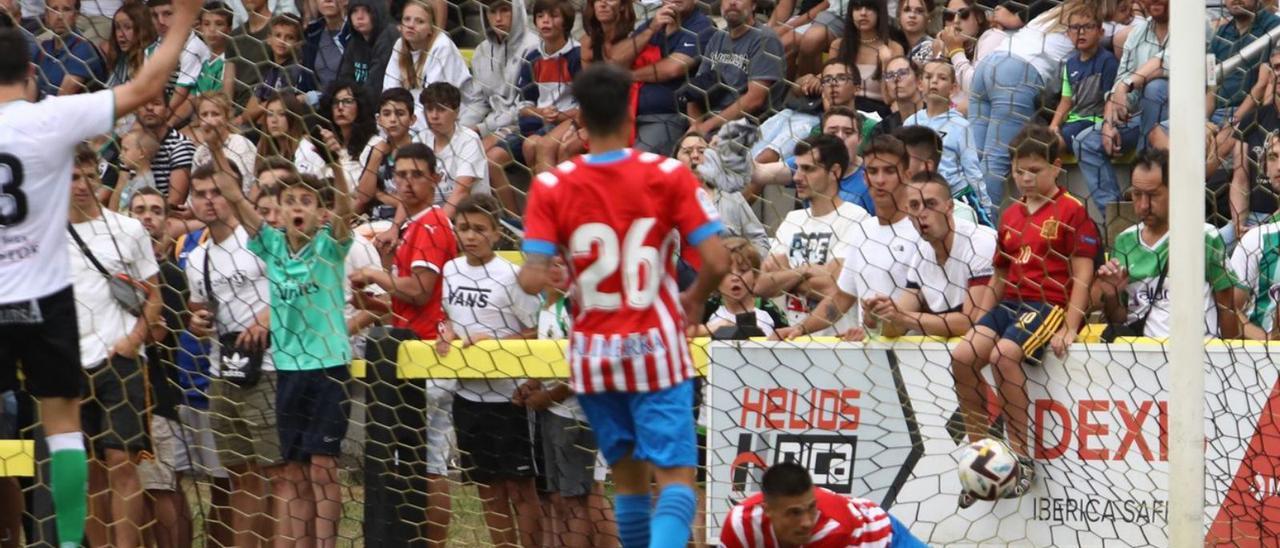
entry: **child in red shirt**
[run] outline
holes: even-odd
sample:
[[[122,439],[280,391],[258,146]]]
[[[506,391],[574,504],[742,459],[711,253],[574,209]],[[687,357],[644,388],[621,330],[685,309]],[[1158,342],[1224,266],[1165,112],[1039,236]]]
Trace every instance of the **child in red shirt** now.
[[[991,422],[984,399],[989,390],[981,372],[989,364],[994,366],[995,387],[1007,425],[1009,445],[1020,459],[1019,480],[1010,497],[1022,496],[1030,488],[1035,474],[1027,443],[1029,401],[1026,390],[1023,361],[1028,358],[1038,364],[1046,342],[1058,358],[1064,357],[1084,321],[1099,243],[1099,234],[1083,203],[1056,184],[1061,171],[1058,136],[1043,125],[1029,125],[1013,141],[1013,178],[1022,197],[1002,214],[998,232],[998,246],[994,259],[995,273],[980,307],[988,311],[951,352],[952,366],[958,399],[970,442],[987,437]],[[961,508],[971,505],[976,498],[970,493],[961,493]]]

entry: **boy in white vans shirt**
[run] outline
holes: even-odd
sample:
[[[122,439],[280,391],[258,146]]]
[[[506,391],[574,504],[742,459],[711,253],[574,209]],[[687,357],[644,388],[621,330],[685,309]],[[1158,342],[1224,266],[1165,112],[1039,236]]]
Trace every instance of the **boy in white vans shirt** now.
[[[528,410],[511,402],[522,379],[460,380],[453,404],[453,419],[464,479],[477,485],[493,544],[499,546],[535,546],[539,537],[539,502],[534,483],[535,471]],[[452,341],[461,339],[466,346],[487,339],[527,339],[534,336],[539,302],[537,296],[524,293],[517,282],[517,266],[495,254],[493,248],[500,238],[497,219],[501,208],[493,197],[481,195],[464,198],[457,206],[453,222],[464,256],[452,260],[444,265],[443,304],[446,316],[437,343],[437,353],[448,354]]]

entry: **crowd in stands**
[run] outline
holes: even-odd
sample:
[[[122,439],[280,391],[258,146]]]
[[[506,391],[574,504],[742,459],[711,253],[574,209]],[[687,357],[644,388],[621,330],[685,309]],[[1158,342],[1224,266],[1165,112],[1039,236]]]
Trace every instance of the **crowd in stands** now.
[[[181,481],[190,475],[213,484],[206,534],[222,547],[311,538],[332,546],[343,510],[339,458],[352,402],[347,363],[362,356],[369,328],[386,325],[402,340],[434,341],[440,355],[488,339],[564,338],[574,305],[567,279],[545,295],[525,295],[514,281],[517,267],[494,250],[514,248],[529,180],[591,149],[570,89],[574,74],[593,63],[613,63],[631,71],[635,86],[617,105],[635,114],[634,150],[678,158],[706,187],[730,237],[733,266],[694,335],[732,334],[749,322],[767,336],[965,336],[996,301],[988,282],[1067,240],[1088,243],[1065,251],[1073,260],[1044,280],[1015,279],[1024,297],[1069,307],[1063,331],[1081,329],[1092,312],[1111,337],[1168,335],[1168,83],[1165,66],[1170,0],[719,0],[713,4],[692,0],[482,0],[478,31],[466,8],[443,0],[218,0],[207,4],[166,93],[83,148],[76,159],[70,227],[82,356],[92,391],[83,416],[95,447],[90,536],[94,544],[188,546],[194,533]],[[452,471],[478,486],[490,538],[498,546],[606,546],[616,543],[589,427],[565,383],[515,379],[429,383],[424,404],[429,501],[422,534],[432,546],[447,542]],[[1207,102],[1206,333],[1227,338],[1268,339],[1277,331],[1280,165],[1280,53],[1267,52],[1226,73]],[[42,12],[19,0],[0,0],[0,10],[26,32],[39,97],[85,93],[130,79],[166,32],[171,0],[44,0]],[[1234,0],[1205,33],[1219,63],[1280,25],[1274,6],[1263,0]],[[1023,197],[1032,191],[1086,213],[1032,220],[1038,244],[1000,220],[1038,215]],[[106,279],[122,272],[152,288],[135,311],[123,308]],[[1085,180],[1088,196],[1055,193],[1070,168]],[[764,208],[782,208],[781,221],[762,223]]]

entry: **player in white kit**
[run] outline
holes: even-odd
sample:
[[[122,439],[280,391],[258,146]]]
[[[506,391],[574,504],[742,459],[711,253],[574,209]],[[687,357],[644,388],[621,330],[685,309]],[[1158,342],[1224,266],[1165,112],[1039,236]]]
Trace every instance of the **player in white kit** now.
[[[201,0],[175,0],[176,12],[163,44],[126,84],[95,93],[51,98],[33,104],[36,77],[26,40],[18,28],[0,28],[0,392],[15,384],[18,366],[22,366],[26,390],[38,399],[41,419],[51,456],[51,488],[54,500],[59,547],[80,547],[86,516],[86,458],[79,418],[81,378],[78,332],[67,243],[68,212],[75,146],[85,140],[111,131],[116,118],[130,113],[163,91],[201,7]]]

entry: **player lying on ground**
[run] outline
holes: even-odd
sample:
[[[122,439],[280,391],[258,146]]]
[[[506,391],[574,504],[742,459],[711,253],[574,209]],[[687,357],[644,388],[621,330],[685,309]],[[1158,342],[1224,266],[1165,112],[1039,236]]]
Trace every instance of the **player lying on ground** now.
[[[924,547],[923,543],[911,534],[907,527],[870,500],[851,498],[813,485],[809,472],[799,464],[785,462],[772,465],[764,474],[761,485],[762,492],[750,497],[730,510],[722,524],[720,543],[725,548],[767,547],[786,548],[821,548]]]
[[[33,104],[36,74],[22,30],[13,27],[0,30],[0,87],[0,192],[0,272],[0,384],[14,379],[18,362],[24,367],[26,390],[39,400],[40,415],[51,456],[51,484],[60,547],[80,547],[85,523],[87,465],[79,418],[81,368],[75,302],[70,285],[70,257],[67,251],[67,222],[74,148],[86,139],[111,132],[116,118],[131,113],[163,91],[201,6],[201,0],[176,0],[176,12],[163,42],[138,71],[134,79],[118,87],[95,93],[53,98]]]

